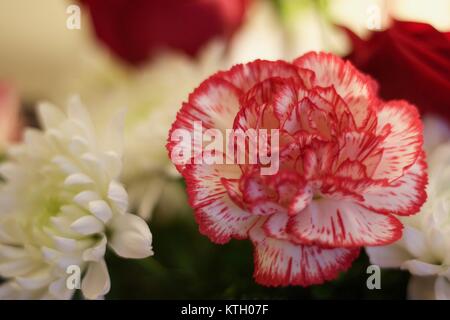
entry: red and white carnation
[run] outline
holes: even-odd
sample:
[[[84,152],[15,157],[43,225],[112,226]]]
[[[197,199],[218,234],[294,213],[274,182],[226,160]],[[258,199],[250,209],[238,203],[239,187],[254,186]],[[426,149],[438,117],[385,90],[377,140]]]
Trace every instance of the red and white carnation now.
[[[357,71],[350,63],[330,54],[310,52],[292,62],[258,60],[214,75],[202,83],[191,95],[178,114],[169,136],[168,149],[170,154],[179,144],[171,138],[174,130],[183,129],[193,133],[195,122],[202,122],[203,136],[218,128],[225,136],[227,129],[279,129],[279,146],[276,151],[279,158],[279,168],[274,175],[262,175],[260,170],[265,164],[234,164],[229,162],[210,164],[194,161],[176,165],[186,181],[189,197],[201,232],[217,243],[225,243],[232,239],[249,239],[254,243],[255,280],[262,285],[312,285],[333,279],[342,271],[347,270],[358,255],[361,246],[374,246],[392,243],[402,236],[402,223],[395,217],[416,214],[426,198],[425,187],[427,180],[421,121],[415,107],[404,101],[382,101],[377,96],[377,85],[373,80]],[[180,146],[190,150],[192,146],[186,143]],[[245,143],[237,147],[245,149]]]

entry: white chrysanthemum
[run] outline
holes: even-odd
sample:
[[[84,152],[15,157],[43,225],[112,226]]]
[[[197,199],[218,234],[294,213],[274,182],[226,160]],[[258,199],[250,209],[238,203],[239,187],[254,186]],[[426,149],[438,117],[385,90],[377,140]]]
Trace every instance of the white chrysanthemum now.
[[[0,171],[5,181],[0,188],[0,276],[6,280],[0,288],[0,297],[15,299],[53,298],[58,299],[67,299],[72,297],[74,291],[68,288],[66,281],[68,277],[67,268],[73,265],[78,266],[84,275],[80,285],[85,298],[93,299],[101,297],[109,291],[110,283],[108,272],[104,259],[107,244],[120,256],[128,258],[143,258],[152,254],[150,229],[141,218],[127,212],[128,200],[127,192],[117,180],[121,172],[122,136],[121,114],[112,122],[108,130],[98,132],[91,121],[90,117],[78,99],[72,99],[66,113],[48,104],[40,104],[38,112],[43,130],[27,129],[23,143],[11,148],[9,161],[2,165]]]
[[[428,141],[428,152],[429,182],[427,189],[428,199],[418,214],[410,217],[404,217],[402,221],[405,227],[402,239],[390,246],[366,248],[372,263],[388,268],[400,268],[409,271],[412,275],[408,288],[408,298],[413,299],[450,299],[450,143],[444,143],[436,147],[432,141]],[[434,137],[428,136],[429,140]]]

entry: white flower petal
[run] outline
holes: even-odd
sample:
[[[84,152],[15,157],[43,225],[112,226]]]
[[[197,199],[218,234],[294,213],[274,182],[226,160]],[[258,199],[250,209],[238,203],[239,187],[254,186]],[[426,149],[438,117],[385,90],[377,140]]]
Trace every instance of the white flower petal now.
[[[54,216],[50,218],[50,220],[55,228],[61,235],[61,236],[68,237],[74,237],[78,235],[70,229],[70,225],[73,221],[67,217],[63,215],[57,215],[59,216]],[[51,234],[55,232],[51,231],[50,231],[46,234]]]
[[[19,248],[14,246],[0,244],[0,261],[1,261],[6,258],[7,259],[18,259],[26,257],[27,253],[23,248]]]
[[[14,277],[22,275],[27,273],[30,272],[38,267],[35,262],[28,258],[23,259],[13,260],[7,262],[1,263],[0,264],[0,275],[3,277]]]
[[[407,270],[411,273],[418,276],[433,276],[438,274],[442,271],[442,267],[438,265],[430,264],[419,260],[413,259],[414,260],[409,260],[403,263],[401,267],[402,269]]]
[[[123,186],[119,183],[113,180],[109,185],[108,194],[108,198],[113,201],[119,210],[120,212],[124,212],[127,210],[128,206],[128,195],[126,191]]]
[[[76,219],[81,217],[85,215],[85,213],[83,209],[75,205],[63,205],[60,209],[61,212],[63,216],[64,216],[71,219]]]
[[[82,207],[89,210],[89,203],[93,201],[100,200],[101,198],[98,193],[89,190],[87,191],[83,191],[79,193],[74,197],[73,201]]]
[[[73,222],[70,227],[72,230],[83,235],[89,235],[98,233],[103,231],[105,226],[104,227],[104,223],[97,218],[93,216],[89,215],[86,215]]]
[[[76,120],[86,125],[91,125],[91,118],[85,107],[83,105],[79,96],[78,95],[74,95],[69,98],[67,105],[67,113],[69,118],[75,120]]]
[[[61,253],[58,251],[54,249],[47,247],[43,246],[41,249],[43,256],[46,262],[51,263],[55,262],[55,261],[61,257]]]
[[[90,263],[87,271],[82,281],[81,288],[84,296],[88,299],[96,299],[100,296],[102,296],[109,292],[110,288],[110,280],[107,268],[103,259],[99,262]]]
[[[113,215],[112,211],[110,207],[106,201],[102,200],[98,200],[94,201],[89,202],[89,211],[96,217],[105,223],[109,221]]]
[[[66,117],[64,113],[59,109],[55,106],[47,102],[43,102],[38,105],[38,114],[39,120],[42,126],[47,129],[57,127],[64,121]]]
[[[104,137],[105,143],[108,149],[113,151],[118,154],[122,154],[123,150],[123,134],[125,122],[126,110],[121,109],[113,116],[106,130],[106,137]]]
[[[112,235],[110,242],[110,245],[119,256],[126,258],[144,258],[153,254],[151,243],[152,243],[152,236],[147,224],[143,219],[135,215],[127,213],[123,215],[115,217]]]
[[[58,236],[54,235],[56,236],[53,236],[54,244],[58,250],[60,250],[64,252],[72,252],[76,250],[77,248],[77,242],[75,239]]]
[[[366,247],[366,251],[369,257],[372,264],[375,264],[385,268],[399,268],[402,264],[404,262],[412,258],[410,254],[405,250],[401,247],[395,244],[393,245],[374,247]]]
[[[52,159],[52,163],[56,164],[64,173],[69,174],[73,174],[78,172],[79,170],[79,168],[74,164],[66,157],[61,155],[57,155]]]
[[[97,175],[102,174],[105,170],[102,163],[101,164],[100,160],[95,154],[91,153],[86,153],[81,156],[81,158],[84,163],[89,169],[92,172],[96,173]]]
[[[29,273],[23,276],[15,278],[18,285],[25,289],[32,290],[38,289],[49,284],[52,280],[52,276],[49,269],[47,268],[43,268]]]
[[[78,155],[86,153],[89,149],[89,142],[84,138],[80,136],[73,136],[68,146],[70,151],[73,155]]]
[[[70,299],[74,292],[66,287],[67,267],[77,265],[84,276],[82,283],[82,291],[87,298],[96,299],[101,298],[109,291],[110,281],[104,258],[108,239],[104,233],[112,226],[104,224],[112,219],[114,215],[124,216],[128,203],[127,193],[120,183],[114,180],[121,175],[122,157],[121,149],[117,145],[122,131],[116,126],[112,149],[106,140],[111,138],[105,135],[106,141],[102,141],[102,125],[94,127],[89,115],[78,99],[72,99],[69,105],[67,114],[48,104],[42,105],[38,111],[44,130],[35,129],[26,133],[25,142],[10,149],[7,162],[0,170],[6,180],[0,191],[0,206],[4,212],[0,217],[0,275],[5,281],[5,285],[0,287],[0,296],[22,299]],[[144,238],[150,245],[151,239],[147,225],[148,236],[142,234],[141,226],[131,223],[125,227],[137,249],[131,250],[126,246],[121,250],[130,255],[142,255],[142,243]]]
[[[442,231],[438,229],[433,227],[429,232],[429,239],[430,247],[429,249],[434,256],[438,259],[442,258],[440,257],[445,257],[450,251],[450,244],[447,237],[443,233]]]
[[[104,236],[103,234],[101,239],[96,245],[91,247],[87,249],[83,252],[83,260],[86,261],[100,261],[104,256],[106,249],[107,239],[105,235]]]
[[[110,176],[110,178],[114,179],[118,177],[122,169],[122,161],[120,155],[115,152],[108,152],[102,155],[102,162]]]
[[[436,279],[435,285],[435,289],[436,299],[439,300],[450,300],[450,281],[444,277],[441,276]]]
[[[64,184],[68,186],[75,185],[81,185],[92,184],[94,181],[87,175],[83,173],[75,173],[70,175],[65,179]]]
[[[410,252],[412,256],[422,259],[426,259],[430,256],[430,252],[429,252],[424,234],[420,231],[414,228],[409,226],[405,226],[403,235],[403,239],[406,249]]]
[[[81,258],[78,254],[74,254],[72,255],[61,255],[55,262],[57,267],[63,270],[67,270],[68,267],[74,265],[82,267],[82,262],[83,262]]]
[[[73,295],[75,291],[76,290],[71,290],[67,288],[66,278],[62,278],[52,282],[49,286],[49,293],[54,297],[58,299],[70,299]]]

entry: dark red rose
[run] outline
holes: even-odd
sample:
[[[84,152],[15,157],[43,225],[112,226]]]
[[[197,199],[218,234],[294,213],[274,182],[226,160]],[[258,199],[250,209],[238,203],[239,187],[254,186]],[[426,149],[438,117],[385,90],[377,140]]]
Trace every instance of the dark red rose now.
[[[353,44],[353,51],[348,57],[356,67],[372,76],[379,82],[380,96],[385,99],[406,99],[414,104],[424,113],[434,113],[444,117],[450,121],[450,33],[442,33],[431,26],[423,23],[394,21],[393,25],[385,31],[373,33],[366,42],[347,29]]]
[[[208,41],[215,37],[229,38],[233,34],[243,21],[246,10],[251,0],[117,0],[82,0],[88,7],[93,23],[95,31],[99,39],[109,47],[111,51],[129,63],[136,64],[144,61],[155,51],[164,48],[171,48],[179,50],[193,56]]]

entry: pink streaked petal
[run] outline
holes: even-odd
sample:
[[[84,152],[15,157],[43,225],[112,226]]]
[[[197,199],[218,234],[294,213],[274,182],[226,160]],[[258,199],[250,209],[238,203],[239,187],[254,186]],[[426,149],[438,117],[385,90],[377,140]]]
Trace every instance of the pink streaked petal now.
[[[280,213],[277,213],[272,215],[264,222],[263,226],[262,226],[267,235],[267,236],[272,237],[278,239],[285,240],[289,239],[289,235],[286,232],[287,225],[289,220],[289,216],[284,212]]]
[[[425,156],[423,152],[414,164],[405,171],[403,176],[391,182],[380,184],[380,183],[368,185],[362,192],[364,199],[363,204],[367,207],[378,212],[387,214],[410,215],[418,212],[425,201],[427,197],[426,190],[427,180]]]
[[[241,185],[243,197],[246,203],[251,203],[257,201],[261,199],[265,199],[267,196],[266,188],[262,180],[257,174],[253,174],[247,171],[241,178]]]
[[[347,101],[348,98],[361,96],[368,97],[377,93],[377,85],[374,80],[358,71],[349,61],[345,61],[333,54],[320,52],[310,52],[294,60],[294,64],[300,68],[301,68],[313,71],[315,75],[314,81],[314,85],[322,87],[334,86],[338,93],[342,97]]]
[[[240,64],[235,66],[228,71],[219,72],[217,76],[231,83],[236,87],[245,92],[251,89],[256,84],[270,78],[287,78],[300,79],[296,67],[284,61],[275,61],[257,60],[246,64]]]
[[[249,105],[253,105],[260,106],[266,104],[271,104],[274,102],[278,92],[288,85],[288,84],[293,82],[288,79],[277,78],[269,78],[256,84],[248,91],[242,97],[240,101],[241,105],[248,107]]]
[[[313,149],[307,147],[304,151],[302,160],[303,160],[302,164],[303,166],[303,173],[306,179],[311,179],[318,171],[318,165],[319,167],[318,160],[316,154]]]
[[[263,99],[260,97],[255,97],[250,101],[243,103],[243,106],[237,114],[234,120],[233,124],[233,128],[236,129],[248,130],[249,129],[279,129],[279,121],[275,115],[272,103],[270,102],[265,102],[259,103],[254,99]],[[259,89],[264,90],[258,85],[253,89],[257,90]]]
[[[234,120],[234,115],[239,111],[240,107],[239,100],[241,93],[238,89],[228,82],[216,77],[212,77],[201,84],[189,97],[189,103],[192,107],[187,110],[180,110],[181,116],[182,116],[184,112],[188,113],[186,116],[192,119],[189,120],[201,120],[206,128],[217,128],[222,130],[231,128]],[[181,117],[180,121],[188,119]]]
[[[262,216],[267,216],[279,213],[282,213],[287,214],[286,209],[284,208],[280,205],[276,203],[269,200],[262,199],[254,202],[248,205],[250,211],[253,215]]]
[[[296,134],[301,131],[321,136],[324,139],[330,139],[332,134],[334,134],[337,122],[331,114],[334,111],[327,101],[323,100],[320,96],[314,94],[314,93],[302,95],[299,92],[299,97],[305,96],[288,111],[284,117],[284,121],[282,122],[281,129],[291,134]]]
[[[326,111],[331,112],[332,109],[338,118],[346,111],[350,111],[346,103],[342,98],[336,91],[336,89],[332,86],[329,87],[317,87],[312,90],[311,99],[317,104],[315,105],[321,106],[326,103],[327,105],[321,108]]]
[[[298,73],[304,85],[307,89],[312,89],[315,85],[315,79],[316,77],[314,71],[298,67]]]
[[[250,238],[254,245],[254,258],[255,266],[254,277],[257,282],[263,285],[270,286],[279,286],[296,285],[307,286],[322,283],[336,278],[340,272],[347,270],[351,265],[352,261],[359,255],[359,248],[350,248],[326,249],[315,246],[298,245],[286,240],[275,239],[267,236],[265,232],[258,224],[250,230]]]
[[[347,132],[339,137],[338,143],[339,147],[339,156],[334,164],[336,168],[346,161],[357,161],[366,166],[366,173],[369,177],[369,172],[374,172],[380,163],[374,162],[378,157],[373,158],[374,155],[378,155],[383,150],[380,146],[383,140],[383,137],[377,136],[369,132],[359,132],[356,131],[352,132]]]
[[[353,179],[357,180],[362,179],[367,179],[366,170],[365,166],[360,162],[358,161],[345,160],[339,167],[336,171],[336,173],[335,173],[337,177],[341,177]]]
[[[284,122],[288,114],[292,112],[292,111],[300,100],[307,94],[307,91],[300,89],[298,84],[293,81],[285,81],[284,85],[279,87],[277,92],[274,95],[274,111],[280,121]]]
[[[324,141],[321,141],[317,139],[313,139],[311,145],[304,149],[305,150],[303,160],[303,170],[305,178],[308,179],[325,174],[329,174],[337,156],[338,149],[336,145],[332,143]]]
[[[212,242],[221,243],[227,243],[231,238],[246,239],[249,228],[254,224],[256,218],[249,213],[243,210],[233,201],[223,183],[223,178],[234,180],[239,178],[241,174],[239,166],[235,165],[192,165],[187,165],[183,173],[186,180],[190,204],[194,208],[196,219],[199,225],[200,232],[210,238]]]
[[[181,129],[191,133],[192,140],[194,136],[194,122],[201,124],[204,134],[207,129],[213,128],[221,130],[225,135],[225,130],[233,128],[234,115],[238,112],[240,107],[239,103],[240,91],[228,82],[222,79],[216,77],[212,77],[200,85],[189,97],[189,103],[185,103],[179,111],[170,131],[167,146],[170,155],[175,146],[180,147],[179,141],[172,141],[175,131]],[[183,141],[181,147],[188,152],[191,148],[190,141]],[[193,150],[202,150],[198,144],[193,146]],[[177,165],[177,169],[181,172],[184,168],[184,165]]]
[[[335,200],[321,199],[313,202],[299,214],[291,218],[288,227],[288,231],[298,242],[335,247],[348,247],[381,245],[391,243],[397,240],[401,237],[402,225],[399,220],[391,215],[378,214],[363,207],[354,202],[343,200]]]
[[[327,87],[317,87],[313,90],[325,100],[334,106],[336,116],[339,121],[339,128],[343,131],[352,131],[356,130],[369,132],[373,132],[376,126],[377,120],[375,113],[375,108],[381,103],[377,96],[372,94],[368,95],[356,95],[346,99],[338,94],[334,86]]]
[[[307,186],[301,189],[295,196],[289,206],[288,210],[288,214],[290,215],[294,215],[299,213],[308,205],[309,205],[313,198],[313,192],[310,186],[307,185]]]
[[[243,201],[243,196],[239,186],[240,186],[240,179],[231,179],[221,178],[221,181],[223,185],[227,191],[228,195],[233,201],[236,205],[243,209],[245,205]]]
[[[374,179],[387,179],[392,180],[401,177],[406,169],[415,163],[422,151],[423,139],[422,133],[423,129],[419,114],[416,108],[404,101],[390,101],[381,106],[377,114],[378,123],[377,130],[377,134],[382,134],[389,127],[389,132],[382,142],[379,144],[379,148],[383,150],[383,155],[379,164],[372,177]]]

